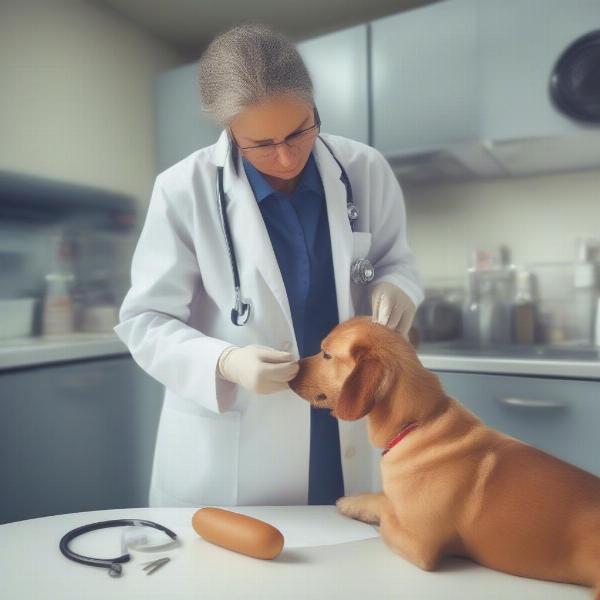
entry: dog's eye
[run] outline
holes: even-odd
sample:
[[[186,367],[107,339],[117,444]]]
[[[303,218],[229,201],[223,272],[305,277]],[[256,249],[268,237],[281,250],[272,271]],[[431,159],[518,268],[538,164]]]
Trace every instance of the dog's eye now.
[[[330,354],[329,354],[324,351],[323,352],[323,358],[326,359],[330,359],[332,358]]]

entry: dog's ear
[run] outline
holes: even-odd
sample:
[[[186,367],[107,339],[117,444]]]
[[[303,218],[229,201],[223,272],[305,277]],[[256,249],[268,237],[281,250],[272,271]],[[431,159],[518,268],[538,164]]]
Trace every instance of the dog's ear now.
[[[353,370],[344,383],[335,410],[335,417],[344,420],[357,420],[363,417],[372,409],[375,402],[375,396],[384,375],[382,363],[378,359],[371,357],[365,352],[357,352],[358,359]]]

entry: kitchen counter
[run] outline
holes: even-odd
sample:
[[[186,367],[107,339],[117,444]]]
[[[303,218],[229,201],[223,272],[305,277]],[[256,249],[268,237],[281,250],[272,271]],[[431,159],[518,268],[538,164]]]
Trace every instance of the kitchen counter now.
[[[424,366],[430,370],[460,372],[473,372],[600,380],[600,349],[593,347],[582,349],[561,349],[539,347],[535,349],[514,347],[509,349],[486,349],[457,346],[451,343],[423,343],[419,350],[419,356]],[[119,355],[128,355],[129,351],[114,333],[102,334],[76,333],[68,336],[33,337],[1,341],[0,346],[0,371],[9,369]]]
[[[456,372],[482,373],[550,377],[583,379],[590,380],[600,380],[600,362],[560,360],[549,360],[518,358],[509,358],[478,356],[465,356],[446,354],[437,354],[419,353],[419,357],[423,365],[430,370]]]
[[[87,333],[75,333],[66,336],[31,337],[0,340],[0,370],[71,361],[118,355],[128,355],[129,351],[114,333],[99,334]]]
[[[522,578],[491,570],[466,560],[448,558],[435,573],[422,571],[391,551],[376,534],[376,528],[342,516],[331,506],[295,506],[291,507],[238,507],[233,510],[268,521],[282,531],[286,541],[282,553],[272,561],[254,559],[211,544],[199,537],[190,526],[194,508],[146,508],[99,511],[60,515],[0,525],[0,569],[3,599],[50,598],[94,600],[144,598],[212,599],[313,600],[360,598],[450,600],[488,598],[502,599],[525,598],[529,600],[589,600],[592,591],[583,587]],[[132,551],[133,560],[124,564],[122,577],[114,579],[107,575],[107,570],[78,564],[63,557],[58,548],[60,538],[71,529],[88,523],[117,518],[136,518],[152,520],[170,528],[178,534],[181,543],[178,548],[153,553]],[[72,543],[73,551],[93,556],[110,557],[120,555],[120,536],[114,528],[86,534]],[[170,562],[149,577],[143,572],[140,564],[166,555],[172,558]]]
[[[600,379],[600,348],[593,346],[520,346],[516,345],[480,347],[459,342],[424,342],[419,348],[419,357],[424,366],[431,370],[461,372],[475,372],[501,374],[586,379]]]

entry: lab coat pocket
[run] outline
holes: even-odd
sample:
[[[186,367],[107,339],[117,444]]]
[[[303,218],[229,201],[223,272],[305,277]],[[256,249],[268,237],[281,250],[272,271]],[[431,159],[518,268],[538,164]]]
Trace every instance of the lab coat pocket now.
[[[156,451],[157,471],[157,482],[167,495],[180,501],[186,505],[198,506],[203,505],[222,505],[233,506],[237,504],[238,456],[241,414],[237,412],[212,413],[206,410],[200,414],[170,409],[166,409],[160,425]]]
[[[362,315],[371,314],[370,299],[369,294],[370,286],[358,284],[351,282],[351,293],[354,310],[354,315]],[[369,254],[372,242],[372,234],[369,232],[352,232],[353,239],[352,258],[351,268],[356,260],[369,258]]]

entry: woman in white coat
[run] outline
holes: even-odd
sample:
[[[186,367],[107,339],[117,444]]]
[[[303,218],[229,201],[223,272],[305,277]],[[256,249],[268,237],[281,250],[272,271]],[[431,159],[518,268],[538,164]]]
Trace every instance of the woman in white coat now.
[[[261,25],[238,26],[214,39],[199,61],[199,81],[204,106],[225,128],[215,145],[198,150],[157,176],[143,229],[132,260],[132,285],[123,303],[116,331],[137,363],[166,388],[156,444],[149,503],[154,506],[331,504],[340,496],[375,489],[378,476],[374,452],[369,448],[364,421],[339,423],[326,409],[314,409],[290,390],[287,383],[296,375],[298,358],[318,352],[320,341],[334,325],[356,315],[373,313],[374,320],[407,333],[422,295],[406,238],[404,202],[400,188],[386,160],[374,148],[337,136],[321,134],[310,77],[295,47],[284,37]],[[234,292],[234,271],[239,276],[239,297]],[[362,284],[354,282],[361,259]]]

